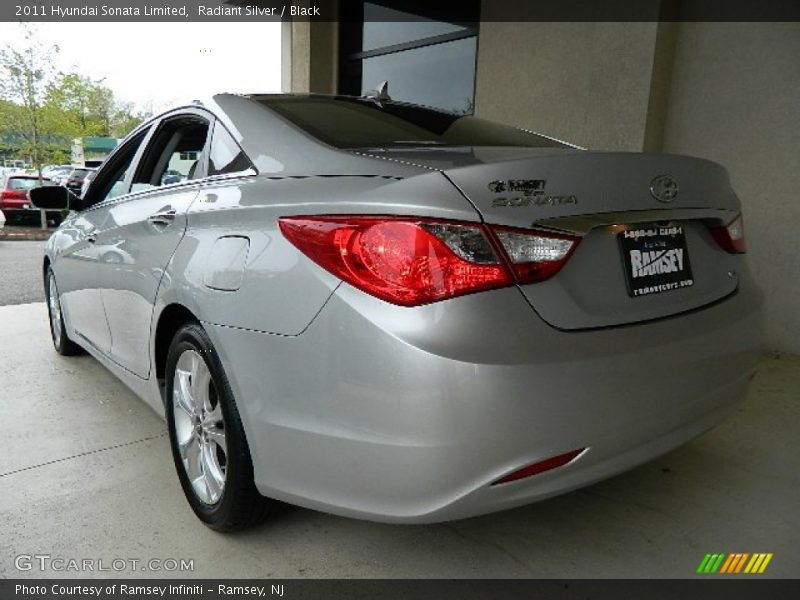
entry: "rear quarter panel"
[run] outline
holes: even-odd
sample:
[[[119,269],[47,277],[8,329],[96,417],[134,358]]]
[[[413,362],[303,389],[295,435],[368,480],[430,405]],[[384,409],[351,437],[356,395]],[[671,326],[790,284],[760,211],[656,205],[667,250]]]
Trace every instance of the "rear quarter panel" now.
[[[201,320],[213,324],[291,336],[301,334],[321,309],[340,281],[306,257],[283,237],[278,227],[278,219],[284,216],[334,214],[381,214],[438,217],[458,220],[477,221],[479,217],[474,209],[440,173],[430,172],[411,178],[370,175],[359,176],[251,177],[207,182],[187,215],[187,231],[165,274],[158,304],[161,309],[171,303],[179,303],[190,309]],[[232,291],[213,289],[206,285],[216,241],[225,236],[241,236],[250,240],[239,289]]]

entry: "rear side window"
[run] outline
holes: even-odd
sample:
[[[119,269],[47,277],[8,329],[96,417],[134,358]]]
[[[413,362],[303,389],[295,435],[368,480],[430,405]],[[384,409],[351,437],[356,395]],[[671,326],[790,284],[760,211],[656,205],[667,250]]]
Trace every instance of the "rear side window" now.
[[[196,115],[187,114],[168,118],[161,123],[147,146],[134,179],[134,192],[145,188],[175,184],[203,177],[202,156],[208,136],[209,124],[206,119]]]
[[[227,129],[217,121],[215,125],[209,154],[208,176],[244,172],[252,169],[252,164]]]
[[[37,179],[31,178],[9,178],[7,188],[11,190],[27,190],[32,189],[37,186]]]

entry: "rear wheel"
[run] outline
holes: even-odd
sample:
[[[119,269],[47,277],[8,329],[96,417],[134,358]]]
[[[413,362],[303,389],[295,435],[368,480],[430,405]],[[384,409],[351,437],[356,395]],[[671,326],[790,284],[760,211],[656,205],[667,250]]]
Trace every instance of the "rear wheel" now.
[[[168,353],[166,369],[166,411],[174,462],[182,488],[193,511],[207,526],[220,531],[234,531],[253,524],[262,518],[271,506],[271,501],[259,494],[254,483],[251,457],[239,414],[221,364],[205,331],[198,323],[192,323],[181,328],[174,337]]]
[[[81,352],[81,348],[68,337],[65,326],[58,290],[54,273],[51,267],[48,267],[45,288],[51,333],[51,337],[55,348],[58,353],[65,356],[75,355]]]

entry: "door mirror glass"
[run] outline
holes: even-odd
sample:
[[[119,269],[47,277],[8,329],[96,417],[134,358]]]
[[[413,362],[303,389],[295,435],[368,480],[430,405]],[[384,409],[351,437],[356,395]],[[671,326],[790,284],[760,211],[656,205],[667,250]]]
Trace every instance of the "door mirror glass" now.
[[[80,199],[66,188],[59,186],[46,186],[34,188],[28,191],[28,196],[31,202],[36,208],[50,210],[56,210],[79,209],[80,203]]]

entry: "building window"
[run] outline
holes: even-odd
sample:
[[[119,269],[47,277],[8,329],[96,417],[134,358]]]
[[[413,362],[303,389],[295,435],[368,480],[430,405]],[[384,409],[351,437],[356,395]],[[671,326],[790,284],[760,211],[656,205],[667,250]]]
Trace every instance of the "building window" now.
[[[449,5],[415,0],[365,0],[346,4],[348,13],[341,18],[340,43],[339,92],[348,95],[363,95],[377,88],[381,82],[388,81],[388,92],[392,100],[423,105],[458,114],[473,114],[474,105],[475,71],[476,67],[479,2],[468,1],[459,5],[458,21],[448,20]]]
[[[188,161],[190,160],[192,161],[197,160],[198,156],[198,152],[194,151],[189,151],[187,152],[180,152],[179,156],[180,160]]]

